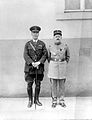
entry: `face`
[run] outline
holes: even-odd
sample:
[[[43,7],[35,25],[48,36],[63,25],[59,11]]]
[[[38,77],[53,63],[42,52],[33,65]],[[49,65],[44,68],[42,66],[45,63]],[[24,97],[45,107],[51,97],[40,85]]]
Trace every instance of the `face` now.
[[[62,38],[62,36],[58,34],[54,36],[55,43],[60,43]]]
[[[35,32],[31,32],[32,38],[35,40],[37,40],[39,35],[39,32],[33,31]]]

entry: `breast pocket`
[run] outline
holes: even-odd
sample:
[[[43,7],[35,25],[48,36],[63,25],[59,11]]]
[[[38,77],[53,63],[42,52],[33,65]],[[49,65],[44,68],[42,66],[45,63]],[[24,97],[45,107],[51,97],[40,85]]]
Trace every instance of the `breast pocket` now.
[[[38,48],[38,50],[42,50],[42,45],[39,45]]]
[[[28,46],[28,51],[29,55],[34,54],[34,51],[32,47],[30,46]]]
[[[43,46],[38,46],[37,49],[37,51],[36,51],[38,55],[41,55],[43,50],[42,47]]]

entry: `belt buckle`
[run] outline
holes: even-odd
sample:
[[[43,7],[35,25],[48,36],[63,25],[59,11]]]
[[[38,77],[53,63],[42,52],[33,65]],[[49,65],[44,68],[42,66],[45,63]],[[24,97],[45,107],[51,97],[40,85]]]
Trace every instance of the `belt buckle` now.
[[[61,59],[59,59],[59,62],[61,62]]]

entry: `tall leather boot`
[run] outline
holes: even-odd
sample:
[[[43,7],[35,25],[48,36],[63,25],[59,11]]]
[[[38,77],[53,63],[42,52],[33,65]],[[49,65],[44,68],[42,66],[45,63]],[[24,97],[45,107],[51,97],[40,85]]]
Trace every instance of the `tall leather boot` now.
[[[28,89],[27,87],[28,96],[29,96],[28,108],[32,107],[33,103],[33,92],[32,88]]]
[[[37,104],[38,106],[42,106],[42,104],[39,100],[39,98],[40,88],[35,88],[35,93],[34,100],[34,104]]]

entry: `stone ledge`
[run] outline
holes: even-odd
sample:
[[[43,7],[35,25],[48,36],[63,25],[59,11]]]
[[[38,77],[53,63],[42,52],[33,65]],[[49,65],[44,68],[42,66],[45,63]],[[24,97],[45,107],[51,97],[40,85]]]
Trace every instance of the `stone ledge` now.
[[[79,11],[81,12],[71,12],[61,13],[57,13],[56,17],[56,21],[68,21],[71,20],[69,21],[76,20],[92,20],[92,13],[90,12],[83,12]]]

